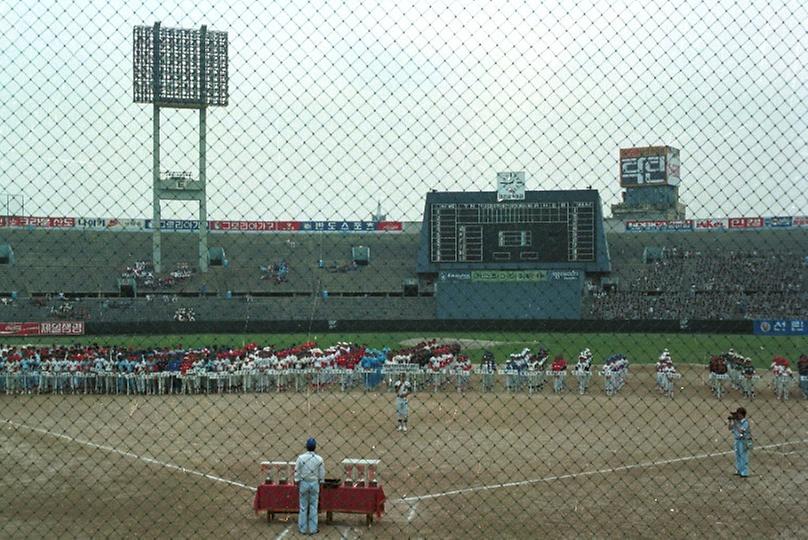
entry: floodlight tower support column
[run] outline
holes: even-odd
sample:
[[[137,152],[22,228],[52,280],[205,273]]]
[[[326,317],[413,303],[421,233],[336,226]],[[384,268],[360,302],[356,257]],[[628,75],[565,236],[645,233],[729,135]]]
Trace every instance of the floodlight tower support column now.
[[[207,272],[209,258],[207,242],[206,173],[206,89],[206,41],[207,27],[203,25],[200,32],[200,100],[202,104],[199,110],[199,122],[200,126],[199,135],[199,181],[201,192],[201,196],[199,200],[199,268],[201,272]]]
[[[153,255],[152,259],[155,274],[161,272],[161,207],[159,187],[160,175],[160,109],[159,105],[160,87],[159,75],[160,71],[160,41],[159,37],[160,29],[160,22],[154,24],[154,47],[153,70],[153,93],[155,97],[153,107],[153,197],[152,221],[153,233],[152,239]]]

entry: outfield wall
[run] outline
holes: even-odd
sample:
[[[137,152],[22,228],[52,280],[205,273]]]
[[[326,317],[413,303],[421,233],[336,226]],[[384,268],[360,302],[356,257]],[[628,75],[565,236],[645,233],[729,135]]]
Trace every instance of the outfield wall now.
[[[748,320],[732,321],[685,321],[656,320],[634,321],[584,320],[533,320],[521,319],[479,320],[475,319],[455,320],[442,319],[356,320],[233,320],[182,322],[141,321],[132,323],[86,322],[86,335],[168,335],[256,333],[279,334],[293,333],[406,332],[422,332],[426,335],[442,332],[466,333],[471,332],[541,332],[650,334],[654,333],[711,334],[742,334],[749,335],[753,333],[753,321]]]
[[[466,271],[440,272],[435,288],[437,318],[467,320],[480,318],[506,320],[533,319],[580,319],[583,283],[583,273],[577,270],[565,271],[481,271],[470,270]]]

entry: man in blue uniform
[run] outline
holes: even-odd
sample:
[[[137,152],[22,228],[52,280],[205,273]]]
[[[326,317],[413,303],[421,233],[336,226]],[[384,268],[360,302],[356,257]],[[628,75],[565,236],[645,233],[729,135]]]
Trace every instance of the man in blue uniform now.
[[[324,482],[325,476],[324,462],[321,456],[315,453],[316,443],[315,438],[309,438],[306,443],[307,452],[300,455],[297,459],[294,474],[295,483],[299,486],[299,507],[298,526],[300,534],[316,534],[318,530],[318,505],[320,484]]]
[[[749,476],[748,453],[751,447],[752,437],[749,421],[746,417],[746,409],[740,406],[735,412],[731,413],[729,419],[729,428],[732,433],[734,438],[734,442],[736,469],[736,474],[744,479]]]

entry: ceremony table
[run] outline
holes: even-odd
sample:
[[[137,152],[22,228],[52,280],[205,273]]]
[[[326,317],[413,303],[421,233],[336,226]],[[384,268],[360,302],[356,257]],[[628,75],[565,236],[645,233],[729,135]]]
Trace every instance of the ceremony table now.
[[[369,487],[354,487],[341,485],[336,487],[321,486],[318,504],[319,513],[326,512],[326,523],[331,523],[334,512],[342,513],[365,514],[368,526],[373,522],[373,516],[381,517],[384,512],[385,495],[381,486]],[[299,509],[298,487],[293,484],[285,484],[272,483],[259,485],[253,503],[253,508],[256,513],[267,511],[267,521],[271,522],[277,513],[297,513]]]

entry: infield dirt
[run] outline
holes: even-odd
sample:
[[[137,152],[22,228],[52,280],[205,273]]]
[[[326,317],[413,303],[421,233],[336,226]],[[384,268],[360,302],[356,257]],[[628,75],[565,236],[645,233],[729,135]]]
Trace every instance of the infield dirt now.
[[[308,435],[315,436],[330,478],[341,477],[340,462],[345,457],[381,458],[380,476],[387,496],[386,514],[367,529],[361,516],[336,514],[334,525],[321,524],[321,538],[379,537],[383,538],[688,537],[800,537],[808,527],[808,517],[801,511],[808,482],[808,400],[775,401],[770,388],[760,387],[758,398],[749,402],[733,390],[720,402],[705,387],[703,367],[682,367],[684,378],[673,400],[655,391],[652,367],[638,366],[618,396],[606,397],[597,376],[586,396],[570,391],[555,395],[547,386],[538,394],[481,393],[477,387],[466,393],[418,391],[411,401],[410,432],[395,431],[393,395],[386,392],[339,392],[181,396],[0,396],[0,471],[0,530],[5,537],[297,537],[294,514],[270,524],[252,512],[253,487],[261,481],[258,464],[263,460],[294,460]],[[748,409],[755,435],[751,479],[734,477],[732,443],[725,422],[728,411],[742,404]]]

